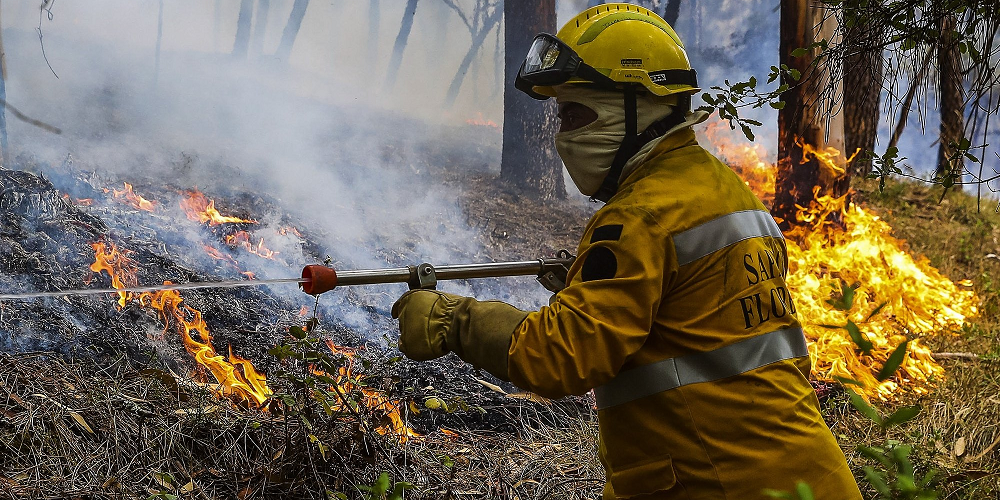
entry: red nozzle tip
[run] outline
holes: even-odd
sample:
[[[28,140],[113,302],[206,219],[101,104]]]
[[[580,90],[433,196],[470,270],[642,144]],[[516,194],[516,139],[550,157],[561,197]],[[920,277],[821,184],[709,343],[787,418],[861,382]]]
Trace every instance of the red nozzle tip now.
[[[337,286],[337,275],[334,269],[326,266],[318,265],[310,265],[304,267],[302,271],[302,279],[309,280],[299,285],[305,293],[312,295],[317,295],[333,289]]]

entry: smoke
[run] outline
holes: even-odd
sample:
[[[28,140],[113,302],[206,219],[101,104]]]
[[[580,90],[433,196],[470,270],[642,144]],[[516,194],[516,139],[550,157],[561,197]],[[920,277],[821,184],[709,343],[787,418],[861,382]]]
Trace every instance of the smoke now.
[[[274,58],[292,3],[272,3],[259,51],[252,42],[247,58],[231,57],[240,1],[164,1],[161,46],[157,53],[158,1],[95,0],[52,4],[52,17],[25,2],[4,7],[4,35],[8,69],[7,99],[30,116],[59,127],[64,132],[57,136],[7,116],[12,152],[35,161],[60,189],[69,189],[81,172],[94,171],[113,188],[130,181],[139,194],[158,193],[159,216],[118,214],[101,208],[116,235],[134,235],[146,224],[157,227],[166,249],[196,270],[224,269],[228,264],[204,255],[201,246],[219,242],[204,227],[186,220],[178,205],[185,189],[201,189],[210,197],[264,200],[259,212],[235,214],[259,220],[250,230],[279,254],[269,261],[237,249],[235,257],[259,278],[295,277],[303,266],[328,256],[341,269],[394,267],[422,262],[449,264],[485,259],[484,251],[458,204],[457,188],[441,185],[432,171],[445,167],[494,171],[499,165],[499,130],[471,130],[464,120],[480,115],[498,122],[502,115],[502,94],[497,91],[495,35],[490,35],[465,78],[456,104],[444,109],[445,93],[469,45],[470,37],[459,17],[439,2],[420,2],[395,84],[389,89],[383,81],[402,13],[402,2],[382,3],[376,32],[369,25],[368,2],[311,2],[288,61]],[[340,323],[370,333],[388,324],[387,311],[405,285],[339,290],[325,295],[320,305]],[[528,279],[442,284],[442,289],[508,299],[524,309],[536,308],[547,300],[547,293]],[[316,248],[304,249],[301,241],[278,232],[289,220],[316,242]],[[273,287],[271,293],[304,303],[309,299],[293,287]]]

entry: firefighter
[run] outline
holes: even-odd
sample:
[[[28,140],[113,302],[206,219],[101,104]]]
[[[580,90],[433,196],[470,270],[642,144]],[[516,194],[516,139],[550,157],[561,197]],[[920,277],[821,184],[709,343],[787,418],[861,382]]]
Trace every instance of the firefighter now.
[[[516,86],[536,99],[556,98],[562,125],[554,142],[578,190],[606,203],[589,221],[564,288],[541,310],[527,313],[500,301],[482,301],[431,290],[408,291],[393,305],[392,314],[399,319],[401,351],[411,359],[428,360],[453,352],[464,360],[526,390],[551,398],[595,392],[600,430],[599,454],[606,471],[605,499],[764,499],[763,489],[793,491],[799,481],[809,484],[819,500],[860,500],[860,491],[842,452],[822,418],[817,398],[807,378],[811,368],[806,343],[785,278],[788,268],[784,238],[768,211],[735,173],[698,145],[691,126],[707,119],[707,112],[690,112],[690,96],[699,90],[683,46],[671,27],[649,10],[629,4],[607,4],[587,9],[566,24],[556,35],[538,34],[517,77]]]

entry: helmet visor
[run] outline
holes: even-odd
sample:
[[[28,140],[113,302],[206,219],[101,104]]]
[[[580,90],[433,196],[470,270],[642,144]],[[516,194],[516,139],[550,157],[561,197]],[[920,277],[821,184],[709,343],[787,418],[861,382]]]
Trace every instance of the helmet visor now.
[[[559,59],[559,55],[563,52],[560,46],[561,42],[557,39],[546,34],[536,36],[530,48],[525,61],[524,70],[524,75],[531,75],[543,71],[549,70],[556,66]]]

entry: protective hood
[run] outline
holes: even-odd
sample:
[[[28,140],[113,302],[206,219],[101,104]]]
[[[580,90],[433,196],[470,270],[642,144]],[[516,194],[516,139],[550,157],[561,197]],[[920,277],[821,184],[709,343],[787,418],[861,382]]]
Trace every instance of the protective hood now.
[[[597,90],[578,85],[562,85],[555,87],[557,103],[574,102],[582,104],[597,112],[597,119],[588,125],[571,131],[559,132],[555,135],[556,148],[574,182],[582,194],[590,196],[596,193],[610,170],[612,163],[625,135],[625,115],[623,95],[619,93]],[[677,96],[657,96],[647,93],[639,93],[637,97],[637,130],[641,132],[654,123],[670,115],[678,101]],[[641,151],[643,157],[650,149],[644,147]],[[650,143],[660,143],[658,138]],[[671,132],[683,127],[677,126]]]

